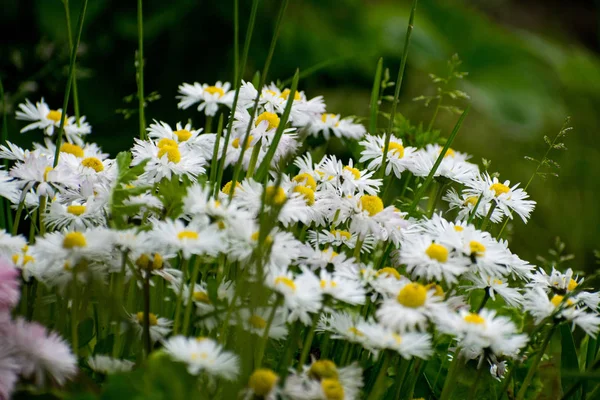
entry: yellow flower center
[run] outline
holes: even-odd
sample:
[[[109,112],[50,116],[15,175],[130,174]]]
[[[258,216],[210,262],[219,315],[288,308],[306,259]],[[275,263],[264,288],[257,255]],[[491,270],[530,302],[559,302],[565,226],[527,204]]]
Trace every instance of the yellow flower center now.
[[[262,368],[254,371],[249,379],[249,386],[256,396],[264,397],[268,395],[273,389],[277,382],[279,378],[277,374],[273,371],[269,369],[262,369]]]
[[[271,95],[271,96],[275,96],[278,94],[275,91],[271,90],[265,90],[263,91]]]
[[[167,138],[161,138],[156,146],[160,149],[164,147],[178,147],[178,143],[175,140]]]
[[[80,205],[71,205],[67,207],[67,212],[74,215],[79,216],[85,212],[86,208],[86,206]]]
[[[60,120],[62,115],[60,111],[54,110],[50,110],[48,114],[47,113],[46,118],[55,122],[56,123],[58,123]]]
[[[186,239],[196,240],[199,238],[199,234],[196,232],[195,231],[183,230],[177,234],[177,238],[180,240],[188,240]]]
[[[23,260],[23,265],[25,265],[30,262],[34,262],[35,260],[33,256],[29,255],[24,255]]]
[[[176,164],[180,162],[181,160],[181,154],[178,147],[176,146],[165,146],[161,148],[160,148],[157,155],[160,160],[164,155],[167,155],[167,159],[171,162]]]
[[[460,232],[464,231],[464,228],[463,227],[459,225],[455,225],[454,228],[455,231]]]
[[[483,324],[485,323],[485,319],[478,314],[476,313],[469,313],[464,317],[464,321],[471,324]]]
[[[89,157],[87,158],[86,158],[81,161],[81,165],[85,167],[90,168],[97,172],[100,172],[104,170],[104,166],[103,164],[98,158],[94,157]]]
[[[397,297],[397,302],[406,307],[413,308],[417,308],[422,306],[425,304],[427,296],[427,289],[425,286],[418,283],[409,283],[402,288],[399,293]]]
[[[362,337],[366,336],[364,334],[364,333],[355,327],[350,327],[348,330],[349,333],[355,336]]]
[[[227,195],[228,195],[231,193],[232,187],[232,181],[229,181],[222,187],[221,192]],[[236,182],[236,188],[242,187],[240,186],[242,185],[238,182]]]
[[[393,155],[398,158],[403,158],[404,156],[404,152],[405,150],[403,145],[399,143],[395,142],[390,142],[388,152],[392,152]],[[382,147],[382,151],[384,150]]]
[[[369,213],[370,216],[374,216],[380,212],[384,209],[383,200],[377,196],[369,195],[363,195],[360,199],[361,208]]]
[[[157,270],[162,268],[163,264],[163,259],[161,255],[155,252],[152,262],[147,254],[142,254],[134,263],[139,267],[145,269],[151,268]]]
[[[268,126],[267,130],[269,130],[274,129],[278,127],[280,122],[280,118],[275,113],[267,112],[262,112],[257,118],[255,124],[257,127],[262,121],[266,121],[268,122]]]
[[[60,148],[60,152],[68,153],[73,155],[79,158],[83,158],[84,156],[84,151],[80,146],[69,143],[63,143]]]
[[[432,243],[426,250],[425,252],[428,257],[442,263],[446,262],[448,258],[448,252],[447,248],[442,245],[434,243]]]
[[[334,261],[332,260],[340,254],[332,250],[329,249],[331,248],[326,248],[321,252],[324,254],[328,254],[330,255],[329,260],[330,262]]]
[[[315,195],[314,191],[310,187],[306,186],[299,185],[294,187],[293,191],[302,194],[305,200],[308,205],[313,205],[315,201]]]
[[[351,238],[351,233],[347,231],[343,230],[331,230],[331,232],[334,236],[338,237],[343,238],[346,240],[350,240]]]
[[[476,255],[474,256],[482,257],[486,251],[486,247],[481,243],[477,241],[470,241],[469,245],[470,247],[471,255]]]
[[[571,291],[577,288],[578,284],[574,279],[570,279],[569,283],[566,290]]]
[[[52,167],[48,166],[46,167],[45,167],[43,175],[43,180],[46,181],[48,180],[48,173],[52,171],[53,169]]]
[[[156,315],[152,313],[149,313],[148,316],[149,324],[150,326],[154,326],[158,325],[158,320]],[[138,323],[143,324],[144,320],[144,312],[141,311],[136,314],[136,318],[138,322]]]
[[[220,87],[213,86],[209,86],[203,90],[206,92],[207,92],[212,95],[216,94],[220,95],[217,97],[221,98],[224,94],[224,90]]]
[[[496,197],[500,196],[501,194],[508,193],[510,190],[511,189],[507,186],[501,183],[495,183],[490,186],[490,189],[494,191]]]
[[[85,236],[80,232],[69,232],[64,236],[63,243],[63,248],[68,249],[72,249],[76,247],[87,247],[87,242]]]
[[[337,115],[336,114],[328,113],[324,113],[321,117],[322,122],[327,123],[329,119],[331,119],[335,120],[337,117]],[[339,125],[339,121],[335,123],[335,127],[338,127]]]
[[[449,148],[448,148],[445,154],[444,158],[450,157],[454,158],[455,156],[455,151],[453,149]],[[441,152],[443,150],[440,150],[440,154]]]
[[[466,198],[463,204],[465,205],[470,204],[473,206],[477,205],[478,199],[476,196],[471,196]]]
[[[232,146],[237,149],[238,148],[240,147],[240,138],[234,138],[232,142]],[[248,149],[253,140],[253,136],[249,134],[248,139],[246,142],[245,149]]]
[[[321,382],[321,387],[325,396],[326,400],[344,400],[344,391],[343,387],[340,382],[336,379],[323,379]]]
[[[378,276],[393,277],[400,281],[401,277],[401,276],[399,272],[395,269],[391,267],[385,267],[377,271],[376,275]]]
[[[503,283],[502,280],[498,279],[494,279],[492,282],[495,284],[500,285],[504,284]]]
[[[361,175],[360,171],[356,168],[351,167],[349,166],[345,166],[343,169],[343,170],[348,171],[353,175],[355,179],[360,179]]]
[[[330,379],[337,380],[338,376],[338,373],[336,365],[333,361],[329,360],[320,360],[313,362],[308,372],[311,377],[318,379]]]
[[[287,199],[287,197],[284,190],[281,187],[269,186],[266,189],[266,193],[267,201],[272,204],[279,205],[283,205],[284,203]]]
[[[276,278],[274,283],[277,285],[281,284],[286,286],[294,291],[296,290],[296,286],[293,280],[284,276],[280,276]]]
[[[564,296],[558,295],[554,295],[552,299],[551,298],[551,303],[556,307],[557,307],[563,302]],[[571,299],[567,299],[566,304],[567,306],[571,306],[574,304],[572,300]]]
[[[333,280],[329,281],[325,280],[321,280],[320,282],[320,286],[323,290],[327,288],[328,285],[330,288],[334,288],[337,287],[337,283],[334,281]]]
[[[273,239],[271,235],[267,235],[267,236],[265,239],[265,243],[268,247],[269,246],[273,243]],[[251,235],[251,239],[256,242],[257,240],[258,242],[259,238],[260,233],[258,230]]]
[[[315,180],[310,174],[306,173],[301,173],[294,177],[293,181],[297,183],[311,188],[313,191],[316,190],[317,185]]]
[[[196,291],[193,293],[193,297],[194,301],[202,303],[209,304],[211,303],[208,293],[203,291]]]
[[[191,138],[192,134],[189,130],[183,129],[172,132],[177,136],[179,142],[183,142],[186,141]]]
[[[14,264],[18,264],[18,262],[20,255],[18,254],[13,254],[11,258],[11,259],[13,263]]]
[[[434,283],[430,283],[425,286],[428,291],[432,289],[435,289],[434,295],[440,297],[444,297],[445,294],[442,287],[439,285]]]
[[[257,315],[252,315],[248,320],[249,324],[253,327],[257,329],[263,329],[265,328],[267,324],[266,320],[261,317]]]
[[[291,89],[284,89],[281,94],[280,97],[286,100],[288,99],[291,91],[289,90]],[[301,96],[299,92],[297,91],[295,91],[294,96],[294,100],[301,100]]]

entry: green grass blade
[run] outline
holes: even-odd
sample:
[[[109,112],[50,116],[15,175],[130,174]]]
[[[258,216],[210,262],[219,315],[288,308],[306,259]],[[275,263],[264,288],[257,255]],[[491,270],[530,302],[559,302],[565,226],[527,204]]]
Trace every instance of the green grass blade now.
[[[379,92],[381,84],[382,71],[383,65],[383,58],[380,58],[377,64],[376,71],[371,94],[370,107],[369,134],[376,134],[378,112],[379,106],[378,102],[379,100]]]

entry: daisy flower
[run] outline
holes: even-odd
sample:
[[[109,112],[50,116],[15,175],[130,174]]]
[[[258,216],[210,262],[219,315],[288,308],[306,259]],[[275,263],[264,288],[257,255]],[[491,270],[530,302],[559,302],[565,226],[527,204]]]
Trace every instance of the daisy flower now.
[[[180,95],[176,97],[181,100],[178,104],[178,108],[182,109],[186,109],[199,102],[197,110],[204,111],[207,116],[215,116],[221,104],[231,108],[232,105],[234,92],[229,90],[231,86],[228,82],[223,83],[219,81],[213,86],[206,84],[200,84],[196,82],[193,84],[184,83],[178,87]]]
[[[253,310],[247,309],[241,309],[239,312],[239,318],[242,323],[242,327],[245,331],[256,335],[260,337],[264,336],[272,310],[272,306],[267,308],[258,308]],[[280,340],[286,337],[288,333],[288,330],[286,324],[287,316],[285,310],[279,308],[276,311],[268,331],[268,337],[276,340]],[[235,324],[239,321],[237,316],[233,316],[230,322],[231,324]]]
[[[186,225],[180,220],[168,220],[166,221],[159,221],[154,224],[153,229],[148,239],[154,243],[158,249],[165,247],[171,252],[182,252],[185,259],[189,259],[192,254],[199,255],[206,254],[211,256],[215,256],[225,249],[225,242],[223,238],[222,233],[217,226],[213,225],[202,227],[195,224]]]
[[[194,142],[200,135],[203,129],[194,130],[189,122],[184,127],[179,121],[176,125],[175,129],[171,128],[168,123],[154,120],[154,123],[147,127],[148,137],[160,141],[160,139],[169,139],[181,144],[185,143],[186,145]]]
[[[21,191],[19,189],[19,181],[12,178],[7,171],[0,169],[0,197],[4,197],[13,203],[17,203],[19,200]]]
[[[330,296],[337,300],[348,304],[357,305],[364,304],[366,299],[366,295],[364,287],[360,284],[358,280],[354,280],[343,278],[338,275],[330,273],[323,269],[320,272],[320,287],[324,296]]]
[[[508,281],[496,277],[496,278],[480,273],[470,273],[465,276],[465,278],[471,281],[471,285],[464,288],[468,291],[471,291],[477,289],[482,289],[486,290],[492,300],[495,300],[497,294],[504,299],[508,306],[517,308],[519,307],[522,299],[522,295],[519,289],[510,287]]]
[[[20,296],[20,292],[19,271],[5,260],[0,257],[0,312],[10,312],[18,303]]]
[[[389,239],[396,244],[400,242],[402,228],[406,227],[407,223],[404,219],[405,212],[403,213],[393,206],[384,207],[383,201],[380,197],[372,195],[357,195],[347,200],[351,207],[353,213],[350,225],[350,231],[359,235],[361,239],[369,234],[373,235],[376,239],[384,241]]]
[[[371,179],[375,172],[366,170],[362,171],[354,167],[353,161],[351,158],[348,165],[344,166],[343,163],[334,156],[325,156],[319,164],[318,169],[323,175],[323,179],[326,184],[331,185],[339,190],[342,195],[353,195],[357,193],[366,193],[370,195],[376,195],[382,183],[382,179]]]
[[[316,137],[321,133],[326,140],[329,140],[331,134],[332,134],[339,138],[345,138],[357,140],[363,137],[366,133],[365,127],[361,124],[354,122],[354,118],[348,117],[342,119],[339,114],[323,113],[312,118],[312,119],[307,126],[308,133]]]
[[[374,355],[377,356],[378,351],[387,349],[398,353],[405,359],[417,358],[426,359],[433,353],[431,335],[427,333],[413,332],[406,332],[399,334],[394,331],[387,328],[380,324],[366,321],[358,324],[357,328],[364,336],[365,346],[373,350]]]
[[[159,341],[171,333],[173,321],[166,319],[168,318],[159,317],[153,313],[148,313],[150,339],[152,343]],[[145,314],[141,310],[135,314],[130,314],[129,319],[135,331],[139,338],[143,338],[144,322]]]
[[[303,372],[299,374],[295,372],[288,376],[284,385],[283,392],[286,397],[295,400],[330,400],[335,399],[358,400],[361,389],[363,385],[362,370],[355,363],[339,369],[331,360],[318,360],[313,362],[310,366],[303,366]]]
[[[61,191],[67,188],[76,188],[80,183],[80,179],[73,170],[62,163],[53,168],[53,157],[44,156],[33,153],[29,153],[23,162],[18,162],[10,170],[9,175],[17,180],[21,187],[23,192],[27,192],[34,187],[37,196],[46,196],[53,197],[56,191]]]
[[[327,246],[329,245],[337,247],[344,246],[348,247],[350,249],[354,249],[358,239],[358,234],[349,232],[349,231],[341,229],[335,229],[327,230],[325,229],[320,231],[312,230],[308,231],[308,241],[314,248],[323,245]],[[375,240],[372,235],[367,235],[362,243],[361,250],[360,248],[361,253],[370,253],[373,249],[375,244]]]
[[[82,230],[89,227],[105,225],[105,218],[104,209],[91,198],[88,202],[79,204],[75,203],[68,205],[62,204],[57,201],[52,202],[44,217],[44,221],[50,229],[54,229],[61,230],[65,228],[72,230]]]
[[[121,372],[126,372],[132,370],[135,364],[128,360],[116,359],[112,357],[100,354],[93,356],[89,357],[87,361],[89,367],[95,372],[105,374],[111,374]]]
[[[35,129],[42,129],[46,135],[53,136],[55,128],[59,128],[62,115],[62,109],[54,110],[49,107],[42,98],[40,102],[33,104],[27,99],[25,104],[19,104],[19,109],[16,113],[16,119],[32,122],[20,130],[22,133]],[[74,117],[67,117],[65,120],[64,131],[66,137],[69,143],[83,144],[82,136],[91,133],[91,127],[85,120],[85,116],[81,116],[77,124]]]
[[[414,282],[406,281],[402,283],[399,291],[396,296],[385,299],[379,308],[376,312],[377,320],[384,326],[398,332],[404,332],[408,330],[414,330],[416,326],[422,331],[426,329],[428,321],[446,312],[440,297],[435,294],[435,289],[429,289],[424,285]]]
[[[27,240],[21,235],[13,236],[4,230],[0,230],[0,258],[11,259],[14,254],[18,254],[25,248],[27,244]]]
[[[467,220],[475,209],[475,216],[479,218],[485,218],[489,213],[490,209],[492,206],[492,201],[481,199],[478,206],[479,197],[471,196],[467,194],[458,194],[454,188],[452,188],[441,198],[448,203],[450,211],[456,209],[458,210],[457,220]],[[500,209],[495,208],[489,218],[491,222],[498,223],[502,221],[504,213]]]
[[[497,177],[492,178],[486,173],[477,176],[465,183],[468,188],[464,191],[467,195],[476,197],[483,196],[484,200],[493,201],[496,206],[507,216],[512,219],[512,212],[515,212],[526,223],[537,202],[528,199],[529,195],[524,190],[520,188],[518,183],[511,187],[509,181],[500,182]]]
[[[258,368],[251,375],[248,382],[248,387],[244,394],[243,400],[251,400],[257,397],[267,400],[276,400],[279,394],[278,383],[280,378],[274,371],[266,368]]]
[[[223,349],[221,345],[209,338],[187,338],[183,336],[176,336],[170,338],[164,342],[165,351],[175,360],[185,363],[190,374],[195,375],[202,373],[228,380],[234,380],[237,376],[239,372],[239,360],[236,355]]]
[[[417,149],[413,147],[404,147],[402,140],[396,137],[392,134],[390,140],[385,174],[389,175],[393,172],[396,177],[400,178],[402,172],[413,167],[415,155]],[[364,147],[361,153],[360,163],[369,161],[367,167],[369,170],[376,171],[381,167],[385,145],[385,137],[367,134],[364,140],[358,143]]]
[[[479,173],[479,167],[475,164],[471,163],[467,161],[470,156],[464,153],[459,152],[449,148],[446,153],[434,175],[436,177],[440,176],[448,178],[457,182],[465,184],[475,178]],[[415,154],[414,163],[410,168],[414,175],[424,177],[429,174],[442,151],[443,147],[437,144],[428,144],[424,149],[420,149],[413,154]]]

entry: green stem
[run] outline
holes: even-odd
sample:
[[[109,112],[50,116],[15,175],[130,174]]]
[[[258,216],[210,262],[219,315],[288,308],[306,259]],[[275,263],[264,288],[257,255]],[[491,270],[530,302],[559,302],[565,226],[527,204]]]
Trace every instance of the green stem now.
[[[150,355],[152,349],[152,345],[150,333],[150,274],[147,270],[143,280],[143,306],[144,310],[143,329],[143,339],[146,358]]]
[[[7,141],[8,137],[6,105],[3,84],[0,78],[0,102],[2,110],[2,127],[0,135],[0,145],[5,145]],[[7,219],[7,214],[10,213],[10,208],[8,200],[4,198],[0,198],[0,229],[4,229],[8,230]],[[4,159],[2,163],[6,169],[8,166],[8,160]]]
[[[495,209],[497,204],[494,202],[492,202],[492,203],[489,210],[487,214],[482,222],[480,229],[482,231],[484,231],[488,224]]]
[[[174,320],[174,325],[173,332],[176,336],[179,332],[179,328],[181,317],[181,311],[183,295],[188,270],[189,266],[189,259],[182,261],[182,279],[180,285],[180,290],[176,302],[176,306]]]
[[[461,115],[447,141],[439,155],[430,172],[421,186],[418,190],[416,194],[414,199],[409,208],[409,212],[413,212],[416,208],[423,195],[434,177],[434,175],[445,156],[447,152],[455,138],[467,115],[470,109],[469,105]]]
[[[416,372],[413,378],[410,383],[409,389],[408,389],[406,398],[410,400],[414,398],[413,397],[414,391],[420,375],[421,375],[426,366],[427,362],[428,361],[420,359],[416,361],[417,367],[415,368]]]
[[[452,392],[455,387],[456,381],[456,377],[459,369],[458,366],[460,362],[460,350],[461,349],[457,348],[454,353],[454,357],[449,367],[447,376],[439,400],[448,400]]]
[[[480,313],[485,306],[490,297],[490,288],[488,287],[486,288],[485,289],[485,293],[483,298],[477,310],[477,313]]]
[[[24,197],[19,204],[16,213],[12,228],[12,235],[14,236],[17,234],[21,216],[25,202]]]
[[[38,219],[39,217],[39,231],[41,235],[44,235],[46,231],[46,228],[44,220],[45,220],[47,197],[48,196],[41,196],[39,204]]]
[[[77,85],[76,70],[76,64],[74,67],[72,86],[74,111],[75,111],[76,122],[79,127],[80,124],[80,111],[79,106]],[[67,29],[69,46],[71,48],[73,48],[73,43],[71,23],[70,17],[69,4],[69,0],[63,0],[65,12]]]
[[[143,0],[138,0],[137,13],[138,42],[138,46],[136,70],[137,74],[138,98],[139,129],[139,135],[141,141],[146,139],[145,105],[144,90],[144,64],[143,41],[143,10],[142,6]]]
[[[367,400],[376,400],[381,399],[387,388],[383,385],[385,385],[385,379],[387,375],[387,371],[390,361],[390,355],[388,351],[384,351],[383,361],[382,363],[376,379],[373,387]]]
[[[468,400],[475,400],[476,398],[477,389],[483,376],[483,371],[486,369],[482,366],[479,366],[475,379],[474,383],[473,384],[469,390],[469,395]]]
[[[483,195],[480,195],[474,207],[469,216],[467,221],[467,225],[471,224],[477,212],[477,210],[483,198]]]
[[[259,368],[262,364],[263,359],[267,341],[268,341],[270,328],[275,317],[278,307],[282,304],[283,300],[283,296],[278,294],[277,299],[273,305],[271,312],[267,321],[266,327],[265,327],[263,335],[259,343],[257,353],[257,357],[255,361],[255,368]]]
[[[206,116],[205,126],[203,134],[204,133],[211,133],[212,127],[213,116]]]
[[[282,0],[275,26],[274,32],[266,59],[264,68],[260,78],[260,82],[257,88],[257,94],[253,105],[245,135],[241,143],[247,144],[256,114],[262,90],[262,88],[265,84],[277,41],[285,12],[289,0]],[[246,146],[241,146],[241,151],[235,166],[232,178],[232,188],[234,188],[238,180],[242,165],[246,149]],[[233,195],[233,189],[230,193],[230,201]],[[293,95],[290,96],[293,102]]]
[[[249,178],[253,176],[255,167],[257,162],[261,147],[262,143],[262,139],[261,139],[254,145],[253,149],[248,167],[247,174],[246,172],[246,177]],[[233,194],[233,190],[232,189],[231,194]]]
[[[441,186],[439,182],[435,182],[430,192],[428,203],[427,214],[428,218],[431,218],[435,210],[436,203],[438,198],[438,193],[441,192]]]
[[[549,330],[538,352],[532,362],[532,363],[517,395],[516,400],[523,400],[527,391],[527,389],[537,371],[540,362],[550,341],[553,334],[556,326],[554,324]]]
[[[233,82],[237,83],[239,80],[239,21],[239,0],[234,0],[234,59],[234,77]]]
[[[237,79],[235,82],[236,88],[227,126],[227,131],[224,140],[223,148],[224,150],[218,165],[217,178],[215,186],[215,196],[219,189],[220,189],[225,167],[226,152],[231,134],[235,112],[237,106],[241,84],[241,79],[245,70],[253,31],[255,23],[259,0],[253,0],[246,35],[242,57],[241,67],[236,75]],[[236,186],[231,186],[234,191]],[[233,6],[237,6],[237,1]]]
[[[369,132],[374,135],[377,129],[377,119],[379,108],[379,93],[381,85],[381,80],[383,64],[383,58],[379,58],[377,65],[371,94],[370,109]]]
[[[79,347],[78,342],[78,322],[77,318],[78,296],[77,277],[77,273],[75,268],[73,268],[72,292],[71,315],[71,337],[72,349],[76,357],[78,356],[78,351]]]
[[[57,167],[60,154],[60,149],[64,132],[64,128],[66,121],[66,111],[68,106],[70,91],[71,93],[71,86],[74,79],[75,65],[77,50],[78,49],[81,37],[84,19],[87,8],[88,0],[84,0],[83,3],[78,22],[76,39],[71,51],[70,59],[67,82],[63,100],[63,105],[57,139],[53,167]]]
[[[406,65],[411,36],[414,26],[414,18],[418,1],[419,0],[413,0],[410,13],[405,39],[404,47],[396,84],[394,97],[390,114],[388,129],[386,134],[383,154],[382,158],[382,162],[379,173],[381,177],[384,176],[387,162],[387,155],[389,150],[389,146],[394,125],[395,116],[399,98],[400,90],[402,85],[404,73]]]
[[[217,130],[215,138],[215,143],[213,149],[213,155],[211,160],[210,175],[209,181],[214,185],[218,167],[219,151],[221,138],[221,134],[223,127],[224,115],[222,112],[219,117]],[[215,187],[211,193],[211,194],[215,195],[220,189],[219,187]]]
[[[301,356],[297,368],[297,372],[300,373],[309,355],[318,321],[322,311],[319,311],[313,315],[312,323],[303,345],[302,350]]]
[[[410,365],[412,364],[412,360],[407,360],[400,358],[398,367],[397,378],[396,377],[397,385],[396,390],[394,398],[398,400],[400,399],[402,392],[402,388],[407,375],[408,370],[410,369]]]
[[[353,257],[355,258],[357,262],[360,262],[360,257],[361,249],[364,241],[359,235],[356,242],[353,253]]]
[[[194,287],[197,281],[199,273],[201,261],[201,257],[197,256],[194,265],[191,279],[190,284],[190,288],[187,300],[184,318],[182,333],[186,336],[188,331],[192,312],[193,301]]]
[[[441,93],[436,104],[436,107],[433,114],[432,119],[431,119],[426,132],[431,132],[441,105],[442,100],[442,96]]]

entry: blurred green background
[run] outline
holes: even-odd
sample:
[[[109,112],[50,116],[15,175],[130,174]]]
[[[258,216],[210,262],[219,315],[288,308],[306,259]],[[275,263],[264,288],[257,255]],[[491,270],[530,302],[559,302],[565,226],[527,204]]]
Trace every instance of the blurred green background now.
[[[539,204],[529,224],[515,223],[510,248],[532,262],[537,254],[544,254],[559,235],[576,258],[570,265],[576,270],[596,270],[593,250],[599,248],[600,142],[597,128],[600,124],[600,67],[598,29],[598,4],[591,1],[420,0],[399,110],[411,122],[430,121],[432,109],[412,100],[415,96],[436,94],[427,73],[444,74],[448,58],[456,52],[463,61],[461,69],[470,73],[457,87],[471,95],[472,110],[453,147],[471,153],[477,163],[482,157],[493,161],[490,170],[513,182],[527,182],[536,166],[523,156],[541,157],[545,151],[544,134],[553,138],[567,116],[571,116],[574,130],[566,139],[567,152],[554,152],[551,157],[561,165],[558,178],[535,179],[528,192]],[[298,67],[302,70],[332,59],[333,63],[300,81],[301,88],[310,96],[324,94],[330,112],[368,116],[368,99],[377,60],[381,55],[394,78],[399,65],[409,12],[410,1],[362,0],[307,0],[290,2],[270,73],[270,79],[288,79]],[[204,120],[193,108],[185,111],[176,109],[177,86],[182,82],[232,80],[233,33],[232,0],[215,1],[181,0],[144,0],[145,27],[146,93],[158,92],[161,98],[148,104],[147,117],[173,123],[190,118],[200,127]],[[78,62],[78,77],[81,109],[94,129],[94,139],[113,155],[131,144],[138,128],[136,115],[127,119],[115,109],[134,109],[138,106],[123,99],[135,93],[134,54],[137,46],[136,1],[91,0],[88,7]],[[61,107],[68,62],[68,48],[63,3],[59,0],[3,0],[0,18],[0,73],[6,92],[10,140],[26,145],[33,136],[17,134],[23,124],[14,121],[14,107],[26,97],[34,101],[43,96],[55,108]],[[261,1],[245,79],[263,66],[279,4],[276,0]],[[458,116],[442,112],[435,125],[447,136]],[[242,43],[251,1],[241,0],[240,11]],[[82,0],[71,0],[72,22],[75,27]]]

